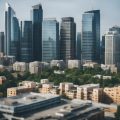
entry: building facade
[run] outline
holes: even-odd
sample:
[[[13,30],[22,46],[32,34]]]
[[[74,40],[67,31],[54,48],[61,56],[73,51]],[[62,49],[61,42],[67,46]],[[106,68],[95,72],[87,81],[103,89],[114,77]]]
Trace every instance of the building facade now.
[[[79,32],[78,31],[77,35],[76,48],[76,58],[79,60],[81,60],[81,33]]]
[[[58,57],[59,53],[59,23],[54,19],[46,19],[43,21],[42,28],[42,61],[49,62],[52,60],[57,59],[59,56]]]
[[[64,60],[65,61],[69,60],[70,59],[75,59],[76,55],[76,25],[74,21],[74,18],[70,17],[66,17],[62,18],[62,19],[60,31],[60,59]]]
[[[120,46],[119,48],[120,44],[120,31],[114,28],[113,30],[112,27],[106,35],[105,33],[105,64],[110,65],[116,64],[114,65],[119,66],[120,62]]]
[[[31,62],[33,59],[33,47],[32,32],[32,21],[22,21],[21,24],[21,33],[20,48],[20,58],[22,59],[19,59],[23,62]]]
[[[92,10],[94,11],[89,11],[85,12],[82,16],[82,33],[81,48],[82,52],[81,57],[83,61],[85,61],[90,60],[95,62],[99,62],[100,56],[100,11],[98,10]]]
[[[15,16],[15,12],[12,8],[7,2],[6,4],[5,19],[5,49],[4,47],[5,51],[6,56],[7,55],[11,55],[16,57],[17,60],[19,58],[17,58],[18,53],[19,45],[18,47],[19,43],[19,33],[20,35],[19,31],[20,33],[19,29],[19,25],[18,20]]]
[[[4,32],[0,32],[0,52],[4,53],[4,43],[5,37],[4,36]]]
[[[33,57],[35,61],[41,61],[42,59],[42,26],[43,16],[43,12],[42,5],[40,4],[33,6],[31,12],[31,16],[33,27]]]

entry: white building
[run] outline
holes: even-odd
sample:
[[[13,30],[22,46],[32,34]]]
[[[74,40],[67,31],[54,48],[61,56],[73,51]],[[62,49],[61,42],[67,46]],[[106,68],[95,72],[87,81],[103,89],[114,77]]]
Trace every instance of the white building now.
[[[105,64],[110,65],[114,64],[118,66],[119,66],[120,62],[120,31],[116,30],[118,29],[114,27],[114,30],[112,27],[107,34],[105,36]]]
[[[64,68],[65,66],[65,62],[62,60],[52,60],[50,63],[50,67],[55,67],[55,66],[60,68]]]
[[[68,60],[68,68],[71,69],[76,68],[80,68],[80,60]]]
[[[28,71],[28,63],[22,62],[15,62],[13,65],[13,69],[14,71],[23,72]]]

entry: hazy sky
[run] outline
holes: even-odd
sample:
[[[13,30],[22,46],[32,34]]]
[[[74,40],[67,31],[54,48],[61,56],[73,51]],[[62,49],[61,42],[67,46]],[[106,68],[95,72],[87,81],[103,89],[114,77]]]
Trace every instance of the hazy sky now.
[[[6,1],[10,3],[10,4],[16,12],[16,16],[20,19],[18,20],[29,20],[30,18],[30,12],[31,6],[35,5],[36,4],[41,3],[43,8],[44,14],[44,18],[54,17],[55,18],[60,22],[62,17],[66,17],[70,16],[75,18],[75,22],[77,23],[77,31],[81,31],[81,24],[82,14],[86,11],[94,9],[100,9],[101,11],[101,30],[102,34],[106,31],[111,27],[115,25],[119,25],[120,27],[120,0],[0,0],[0,31],[4,30],[4,15],[5,3]]]

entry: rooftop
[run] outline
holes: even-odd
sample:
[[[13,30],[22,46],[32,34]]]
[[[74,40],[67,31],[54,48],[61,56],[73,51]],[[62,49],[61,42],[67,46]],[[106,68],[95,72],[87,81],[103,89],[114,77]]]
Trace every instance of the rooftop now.
[[[32,93],[27,93],[16,96],[14,96],[6,98],[0,99],[0,105],[7,105],[12,107],[16,107],[20,105],[27,105],[31,104],[35,102],[38,102],[50,99],[56,97],[58,97],[58,95],[48,94],[35,93],[31,92]]]

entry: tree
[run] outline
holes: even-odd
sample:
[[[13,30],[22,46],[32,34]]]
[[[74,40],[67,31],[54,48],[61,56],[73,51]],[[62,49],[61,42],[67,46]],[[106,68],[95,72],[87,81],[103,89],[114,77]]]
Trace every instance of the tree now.
[[[115,120],[120,120],[120,104],[117,109],[117,112],[115,114]]]

